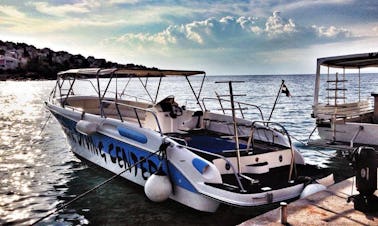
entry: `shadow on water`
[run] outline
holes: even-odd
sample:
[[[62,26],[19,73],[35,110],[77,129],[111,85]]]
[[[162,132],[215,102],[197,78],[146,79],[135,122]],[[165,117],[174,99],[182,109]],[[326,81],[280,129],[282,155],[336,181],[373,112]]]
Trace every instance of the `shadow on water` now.
[[[344,178],[348,178],[354,176],[353,169],[351,165],[347,155],[344,152],[340,151],[336,151],[334,157],[330,158],[328,163],[326,163],[327,168],[328,168],[334,173],[335,181],[339,182],[346,179]]]
[[[42,224],[53,224],[59,222],[63,224],[83,225],[87,224],[96,225],[200,225],[204,224],[209,225],[235,225],[269,210],[276,205],[263,208],[239,208],[223,205],[220,206],[216,213],[207,213],[198,211],[180,204],[172,200],[168,200],[161,203],[155,203],[149,200],[145,195],[142,187],[121,178],[118,178],[73,203],[57,215],[53,215]],[[112,176],[111,173],[93,165],[83,169],[75,170],[71,175],[71,179],[65,184],[54,186],[66,189],[64,193],[58,199],[66,203],[85,191],[89,190]]]
[[[295,143],[295,145],[306,159],[306,163],[314,165],[317,165],[322,168],[325,168],[330,171],[334,175],[335,183],[339,182],[348,178],[354,176],[353,169],[350,163],[349,157],[347,152],[338,150],[307,146],[303,144],[299,143]]]

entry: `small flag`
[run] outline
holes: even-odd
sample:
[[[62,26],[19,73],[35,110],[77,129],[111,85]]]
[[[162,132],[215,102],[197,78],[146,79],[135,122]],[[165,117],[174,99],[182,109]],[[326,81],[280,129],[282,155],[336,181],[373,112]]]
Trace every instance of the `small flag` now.
[[[291,97],[291,94],[289,90],[285,84],[282,84],[281,94],[282,93],[286,94],[287,97]]]

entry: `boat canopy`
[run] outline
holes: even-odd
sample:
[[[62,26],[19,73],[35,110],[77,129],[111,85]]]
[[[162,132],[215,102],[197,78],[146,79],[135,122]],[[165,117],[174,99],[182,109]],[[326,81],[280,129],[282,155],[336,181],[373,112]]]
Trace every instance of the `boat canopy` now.
[[[54,97],[57,93],[62,96],[62,88],[65,81],[69,81],[68,86],[69,86],[68,93],[72,93],[73,86],[76,80],[97,79],[96,84],[94,84],[89,80],[101,101],[105,96],[111,83],[114,78],[117,85],[117,78],[128,78],[129,80],[124,87],[119,95],[123,96],[131,79],[138,78],[142,86],[150,99],[152,103],[156,103],[158,96],[161,82],[163,77],[174,76],[185,77],[200,108],[203,109],[199,100],[205,79],[206,75],[205,71],[179,70],[162,70],[154,68],[150,69],[141,69],[119,68],[80,68],[76,69],[71,69],[64,71],[58,72],[56,86],[52,93]],[[188,77],[193,75],[203,75],[203,77],[198,92],[195,91]],[[151,91],[151,87],[147,87],[148,79],[152,77],[159,78],[154,99]],[[103,82],[107,83],[105,87],[101,91],[100,80],[102,78],[108,78],[109,80]],[[116,100],[118,97],[116,91]]]
[[[139,69],[117,68],[106,69],[96,68],[82,68],[80,69],[72,69],[64,71],[58,73],[58,76],[62,78],[68,77],[89,78],[96,78],[98,77],[103,78],[107,78],[112,77],[115,75],[118,77],[155,77],[178,76],[190,76],[200,74],[205,74],[205,71],[176,70],[171,70],[149,69]]]
[[[356,54],[340,56],[321,58],[318,59],[318,65],[339,68],[354,68],[359,69],[357,68],[374,67],[378,67],[378,52],[374,52],[376,53],[370,53]]]
[[[360,78],[360,69],[370,67],[378,67],[378,52],[373,52],[371,53],[354,54],[348,55],[336,56],[332,57],[318,58],[317,61],[316,76],[314,94],[314,105],[312,106],[317,106],[319,103],[318,99],[319,97],[320,82],[321,70],[321,65],[329,68],[341,68],[344,70],[343,74],[344,78],[339,80],[337,79],[329,81],[327,82],[341,82],[346,81],[345,78],[345,69],[358,69],[358,74]],[[360,79],[358,79],[358,84],[359,100],[360,102],[360,90],[361,88]],[[344,88],[338,90],[346,90]],[[329,75],[329,69],[328,71],[328,77]]]

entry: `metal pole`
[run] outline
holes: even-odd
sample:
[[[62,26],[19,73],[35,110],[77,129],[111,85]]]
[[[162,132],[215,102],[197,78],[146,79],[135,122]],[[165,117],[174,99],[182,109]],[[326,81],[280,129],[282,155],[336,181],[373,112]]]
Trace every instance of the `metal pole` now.
[[[327,73],[327,103],[329,106],[330,102],[329,103],[330,99],[330,93],[329,84],[330,83],[329,79],[330,81],[329,76],[329,70],[330,70],[328,66]]]
[[[101,117],[104,117],[104,114],[102,106],[102,100],[101,95],[100,84],[99,73],[101,69],[98,69],[97,73],[96,74],[97,87],[98,91],[98,98],[99,102],[100,112]]]
[[[336,107],[338,103],[337,101],[338,97],[338,88],[339,90],[338,84],[339,80],[338,76],[338,72],[336,72],[336,73],[335,77],[336,75],[335,90],[335,94],[334,92],[335,97],[334,101],[335,109],[337,109]]]
[[[159,92],[162,79],[162,76],[161,78],[160,76],[159,81],[156,93],[155,98],[154,104],[156,104]]]
[[[281,224],[282,224],[286,225],[287,223],[287,204],[286,202],[282,202],[280,203],[281,209],[280,215],[281,220]]]
[[[360,92],[361,86],[361,82],[360,71],[360,67],[359,69],[359,74],[358,72],[359,80],[358,90],[359,94],[359,103],[361,100],[360,101],[361,96],[361,90]]]
[[[206,77],[206,73],[205,73],[202,80],[199,91],[198,95],[198,99],[199,99],[201,94],[204,83]]]
[[[194,95],[196,99],[197,103],[201,110],[202,112],[203,110],[203,108],[200,103],[199,99],[199,95],[197,96],[195,91],[189,79],[188,80],[188,76],[185,76],[186,79],[192,91],[192,92]]]
[[[284,85],[284,81],[283,79],[281,84],[275,100],[274,104],[269,117],[268,120],[269,122],[271,118],[273,113],[279,97],[280,93],[282,89],[283,83]]]
[[[149,97],[152,103],[154,102],[154,100],[151,95],[147,88],[147,80],[145,85],[140,77],[138,77],[139,80],[145,91]]]
[[[231,105],[233,121],[234,132],[235,140],[237,155],[237,161],[238,173],[241,174],[240,152],[239,147],[238,133],[237,126],[236,118],[235,113],[234,99],[233,94],[232,83],[233,82],[229,81],[229,87],[230,95]]]
[[[218,100],[223,113],[224,115],[225,113],[225,111],[223,107],[221,99],[217,92],[215,92],[216,96]]]
[[[125,92],[127,87],[128,87],[128,85],[130,82],[132,78],[133,77],[129,77],[129,79],[123,89],[120,95],[121,98],[123,96]]]
[[[345,84],[346,79],[345,70],[345,66],[343,69],[343,83],[341,84],[343,84],[342,88],[343,92],[343,103],[345,104],[346,103],[346,99],[345,95],[346,91]]]
[[[320,83],[320,65],[321,63],[318,59],[317,61],[316,76],[315,80],[314,97],[314,101],[313,103],[314,107],[317,107],[318,103]],[[316,118],[316,115],[315,116]]]

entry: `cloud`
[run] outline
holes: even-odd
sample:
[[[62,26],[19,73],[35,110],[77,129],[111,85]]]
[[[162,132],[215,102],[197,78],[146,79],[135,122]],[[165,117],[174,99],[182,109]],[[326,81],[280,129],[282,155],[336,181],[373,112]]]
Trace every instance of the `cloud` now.
[[[23,12],[19,11],[16,7],[12,6],[2,5],[0,5],[0,14],[2,14],[8,17],[17,18],[25,18],[26,16]]]
[[[279,3],[275,6],[277,7],[285,11],[285,12],[291,10],[303,10],[307,8],[311,8],[321,6],[326,6],[330,7],[330,5],[334,5],[336,6],[352,4],[355,1],[351,0],[296,0],[298,1],[293,1],[283,2],[285,3],[277,2]]]
[[[109,0],[108,3],[113,4],[135,4],[139,2],[139,0]]]
[[[314,25],[312,27],[318,35],[320,37],[330,38],[334,39],[339,38],[352,37],[352,33],[346,29],[342,28],[337,28],[333,26],[328,27],[320,26],[321,27]]]
[[[296,26],[293,20],[289,19],[290,20],[286,21],[280,16],[280,12],[277,11],[273,13],[273,16],[269,17],[265,25],[265,30],[268,36],[271,37],[278,37],[284,34],[291,34],[297,32],[296,27]]]
[[[84,1],[85,2],[81,2],[73,4],[69,4],[57,5],[55,6],[50,4],[46,2],[30,2],[29,4],[35,7],[36,10],[41,13],[50,15],[55,16],[63,16],[67,14],[74,13],[80,14],[82,13],[86,13],[90,12],[89,6],[88,2]]]
[[[163,45],[167,47],[173,47],[177,46],[195,48],[211,48],[220,44],[227,39],[232,39],[232,36],[249,34],[254,35],[259,35],[263,30],[255,25],[257,19],[250,17],[242,17],[236,18],[229,16],[217,20],[216,18],[211,18],[201,21],[195,21],[185,24],[168,26],[167,28],[160,32],[154,34],[146,33],[136,33],[138,34],[130,33],[118,37],[109,39],[106,41],[109,43],[114,41],[120,43],[130,46],[141,45],[146,46],[152,46],[156,45],[156,47]]]
[[[294,48],[299,46],[303,47],[314,44],[325,42],[343,41],[352,37],[352,33],[345,29],[332,26],[328,27],[314,25],[309,27],[299,26],[291,19],[282,18],[279,12],[275,12],[265,20],[254,17],[237,17],[227,16],[217,19],[213,17],[200,21],[195,21],[185,24],[169,26],[161,32],[153,33],[130,33],[117,37],[105,40],[105,44],[115,43],[133,48],[139,46],[138,48],[180,48],[203,49],[225,48],[230,49],[236,49],[242,51],[261,51],[273,48],[283,49],[288,48]]]

